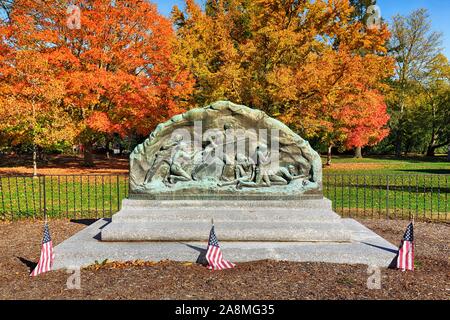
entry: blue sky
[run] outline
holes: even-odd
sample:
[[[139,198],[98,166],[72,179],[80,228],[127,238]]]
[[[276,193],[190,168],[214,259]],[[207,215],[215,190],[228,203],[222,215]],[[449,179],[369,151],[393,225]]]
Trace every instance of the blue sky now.
[[[443,33],[443,45],[446,54],[450,59],[450,0],[378,0],[377,3],[381,10],[383,18],[390,22],[391,17],[399,13],[400,14],[405,15],[418,8],[424,8],[428,9],[431,18],[433,22],[433,27],[434,31],[438,31]],[[168,16],[173,6],[177,5],[182,9],[184,5],[184,0],[150,0],[158,5],[158,8],[161,13]]]
[[[405,15],[416,9],[423,8],[427,8],[432,22],[434,32],[435,31],[441,32],[443,35],[443,45],[446,56],[450,58],[450,0],[378,0],[377,3],[381,10],[382,16],[389,21],[391,17],[397,14]]]

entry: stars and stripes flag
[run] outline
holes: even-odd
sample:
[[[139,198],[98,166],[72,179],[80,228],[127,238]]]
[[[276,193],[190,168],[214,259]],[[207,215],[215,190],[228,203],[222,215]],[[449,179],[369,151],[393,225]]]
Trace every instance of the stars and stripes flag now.
[[[223,259],[222,253],[214,229],[214,225],[212,225],[209,238],[207,251],[206,256],[208,263],[208,269],[215,270],[221,270],[225,269],[234,268],[235,264]]]
[[[409,270],[414,271],[414,240],[413,227],[413,223],[410,223],[407,228],[400,246],[397,258],[397,268],[404,271]]]
[[[52,268],[54,259],[54,255],[52,241],[47,223],[45,223],[44,230],[44,234],[42,242],[41,253],[39,261],[37,265],[30,275],[31,276],[36,276],[42,273],[49,272]]]

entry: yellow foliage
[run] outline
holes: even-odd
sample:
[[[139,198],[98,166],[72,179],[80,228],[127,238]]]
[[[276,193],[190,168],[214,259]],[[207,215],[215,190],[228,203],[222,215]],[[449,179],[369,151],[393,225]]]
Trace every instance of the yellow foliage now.
[[[328,141],[344,141],[348,136],[341,128],[348,124],[348,119],[341,119],[348,115],[348,105],[355,105],[354,110],[360,110],[361,116],[369,114],[363,110],[366,104],[354,102],[361,101],[368,94],[382,95],[386,88],[381,82],[393,73],[393,61],[385,55],[386,51],[385,44],[390,35],[385,25],[378,29],[366,29],[362,23],[352,19],[353,8],[347,0],[326,1],[244,0],[217,0],[203,11],[193,1],[187,0],[185,13],[175,8],[173,16],[180,48],[178,52],[179,58],[195,77],[197,82],[192,102],[200,107],[221,98],[261,109],[272,115],[276,115],[288,124],[310,137],[319,136]]]

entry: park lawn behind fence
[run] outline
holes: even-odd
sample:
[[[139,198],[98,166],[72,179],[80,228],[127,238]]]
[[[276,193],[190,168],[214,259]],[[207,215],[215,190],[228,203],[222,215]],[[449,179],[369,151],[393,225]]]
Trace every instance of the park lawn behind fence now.
[[[333,207],[335,211],[345,216],[356,216],[397,218],[408,219],[414,217],[418,219],[446,221],[450,218],[450,207],[448,195],[450,188],[450,175],[404,175],[356,174],[324,174],[324,195],[333,201]]]
[[[365,216],[370,217],[409,218],[414,217],[418,219],[446,221],[450,219],[450,208],[448,196],[450,188],[450,175],[429,175],[419,174],[415,175],[324,173],[324,196],[332,200],[334,210],[344,216]],[[27,176],[5,177],[0,177],[0,218],[5,221],[24,218],[43,218],[45,207],[48,218],[57,218],[64,217],[73,219],[109,217],[120,209],[122,199],[128,197],[128,175],[62,175],[60,176],[42,176],[35,178]]]
[[[337,173],[360,174],[430,174],[450,174],[450,163],[445,155],[433,157],[433,158],[417,156],[411,157],[398,158],[386,156],[374,156],[358,159],[351,156],[334,156],[332,160],[332,166],[328,167],[324,166],[324,173]],[[326,157],[322,157],[323,164],[326,164]]]
[[[11,220],[28,217],[37,218],[43,218],[45,205],[47,217],[52,218],[66,217],[71,219],[82,218],[92,218],[109,217],[120,209],[122,199],[128,197],[128,176],[122,175],[62,175],[60,176],[40,176],[35,178],[27,176],[5,177],[0,177],[0,217],[4,220]]]

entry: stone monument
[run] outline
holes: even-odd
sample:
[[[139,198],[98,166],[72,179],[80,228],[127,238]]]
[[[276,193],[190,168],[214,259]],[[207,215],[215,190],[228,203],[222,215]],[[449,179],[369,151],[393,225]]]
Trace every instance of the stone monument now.
[[[308,143],[279,121],[267,116],[264,112],[228,102],[221,101],[204,108],[194,109],[174,117],[165,123],[158,125],[145,142],[135,148],[130,157],[130,199],[182,199],[209,198],[218,200],[227,199],[259,198],[264,199],[270,198],[279,200],[283,197],[291,200],[303,198],[305,194],[321,197],[322,180],[321,159]]]
[[[136,259],[153,260],[201,261],[208,238],[212,218],[215,224],[217,236],[229,260],[236,262],[264,259],[358,263],[387,266],[395,256],[397,248],[352,219],[343,219],[333,211],[331,201],[323,197],[322,188],[322,164],[319,154],[310,147],[309,143],[279,121],[267,116],[264,112],[226,101],[219,101],[209,106],[191,110],[157,126],[147,139],[130,154],[130,179],[129,198],[123,200],[121,210],[110,219],[101,219],[56,247],[55,269],[86,265],[104,259],[124,261]]]
[[[130,156],[130,198],[123,201],[122,210],[112,217],[112,223],[102,230],[102,241],[185,241],[206,240],[208,227],[212,218],[216,222],[218,235],[222,241],[350,241],[350,235],[342,225],[340,218],[332,211],[331,202],[322,195],[322,165],[320,156],[307,142],[282,123],[268,116],[264,112],[225,101],[220,101],[206,107],[191,110],[157,126],[144,143],[137,146]]]

